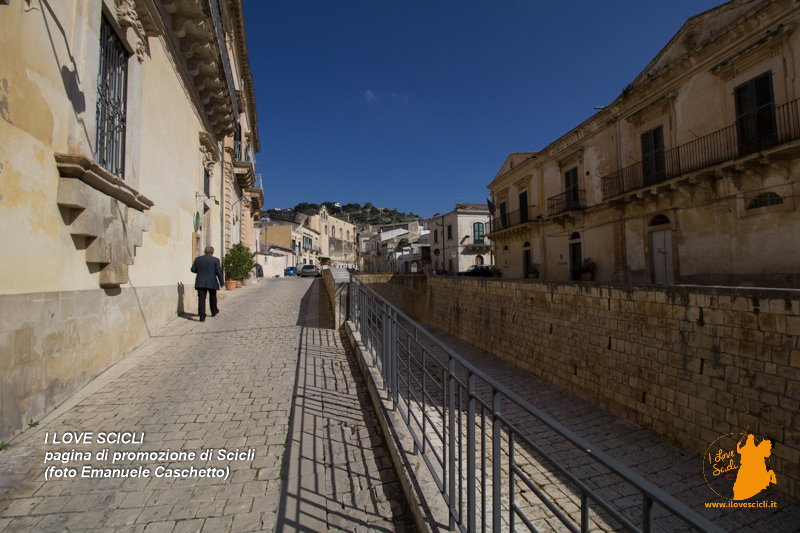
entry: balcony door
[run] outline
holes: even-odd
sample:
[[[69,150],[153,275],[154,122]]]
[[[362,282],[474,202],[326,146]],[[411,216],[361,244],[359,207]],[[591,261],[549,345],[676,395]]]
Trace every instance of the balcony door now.
[[[665,165],[664,142],[663,127],[661,125],[648,131],[641,135],[642,157],[642,171],[644,186],[662,181],[666,178],[665,173]]]
[[[739,153],[740,156],[770,147],[777,143],[771,70],[737,87],[734,92],[735,96]]]
[[[528,191],[524,191],[519,194],[520,223],[528,222]]]
[[[572,209],[576,209],[580,207],[580,196],[578,174],[578,167],[575,167],[565,172],[564,176],[565,182],[565,205],[564,209],[568,210]]]

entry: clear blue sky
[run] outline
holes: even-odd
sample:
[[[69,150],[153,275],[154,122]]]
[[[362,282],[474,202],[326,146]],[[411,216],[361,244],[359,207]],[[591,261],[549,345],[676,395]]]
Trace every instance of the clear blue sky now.
[[[510,153],[541,149],[595,113],[594,107],[612,102],[690,17],[722,3],[718,0],[608,1],[414,0],[244,0],[250,63],[254,79],[261,148],[256,169],[264,178],[265,207],[291,207],[302,201],[366,202],[423,216],[451,210],[456,202],[485,202],[487,187]]]

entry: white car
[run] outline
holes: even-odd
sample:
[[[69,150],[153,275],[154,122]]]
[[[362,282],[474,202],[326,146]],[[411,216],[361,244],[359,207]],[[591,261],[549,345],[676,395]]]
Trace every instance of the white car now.
[[[316,277],[321,277],[321,272],[318,266],[308,264],[301,267],[303,268],[298,270],[298,276],[303,277],[311,276]]]

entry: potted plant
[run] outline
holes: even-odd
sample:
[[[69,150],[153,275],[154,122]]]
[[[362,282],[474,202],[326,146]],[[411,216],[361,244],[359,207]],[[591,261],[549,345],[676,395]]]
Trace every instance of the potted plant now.
[[[539,268],[540,270],[540,265],[537,263],[532,263],[526,267],[525,272],[527,279],[539,279],[540,273]]]
[[[326,265],[330,265],[330,258],[326,257],[320,257],[320,264],[324,266]]]
[[[588,257],[584,259],[580,267],[580,274],[579,279],[582,281],[593,281],[593,276],[596,265],[592,258]]]
[[[249,278],[250,273],[257,263],[254,259],[255,254],[250,252],[250,249],[240,243],[236,243],[223,259],[223,268],[226,280],[226,287],[229,291],[234,289],[237,283]]]

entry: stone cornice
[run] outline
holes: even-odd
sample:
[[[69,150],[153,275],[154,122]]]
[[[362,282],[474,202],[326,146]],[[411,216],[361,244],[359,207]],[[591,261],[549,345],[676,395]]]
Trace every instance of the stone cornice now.
[[[228,59],[224,41],[220,43],[220,31],[215,22],[219,17],[214,15],[215,0],[146,0],[155,2],[160,14],[160,20],[156,21],[162,32],[177,68],[184,80],[198,110],[207,126],[208,131],[213,132],[215,136],[230,135],[235,131],[237,107],[235,92],[226,66]]]
[[[637,84],[621,95],[612,103],[579,125],[552,142],[539,152],[539,162],[562,158],[565,151],[600,131],[620,117],[627,116],[646,105],[653,100],[675,91],[685,75],[705,69],[707,64],[712,61],[719,61],[719,56],[743,41],[745,37],[751,39],[759,35],[757,31],[761,26],[779,23],[777,19],[786,9],[779,4],[793,4],[780,0],[765,0],[762,4],[747,12],[705,41],[693,47],[684,54]]]
[[[142,212],[152,207],[154,203],[125,182],[93,161],[81,155],[72,155],[55,153],[55,160],[61,176],[79,179],[91,187],[105,194],[122,202],[132,208]]]
[[[243,10],[242,0],[229,0],[229,5],[231,8],[231,17],[235,26],[236,38],[240,63],[240,67],[245,86],[244,89],[246,93],[246,104],[248,113],[252,119],[251,141],[254,143],[254,152],[260,152],[260,144],[257,127],[258,122],[253,81],[250,69]]]

